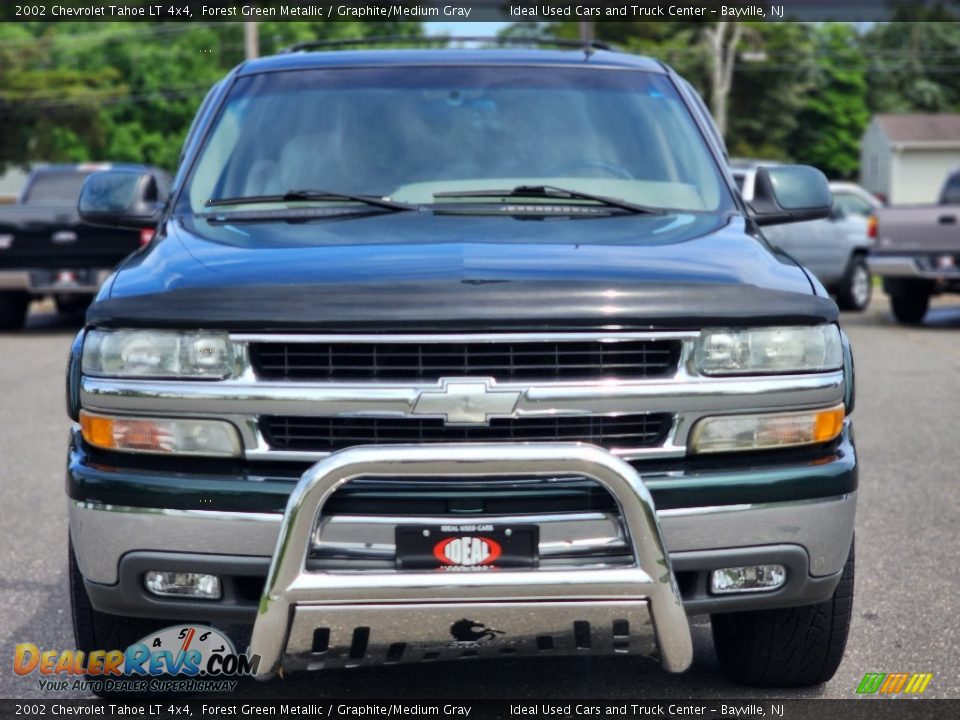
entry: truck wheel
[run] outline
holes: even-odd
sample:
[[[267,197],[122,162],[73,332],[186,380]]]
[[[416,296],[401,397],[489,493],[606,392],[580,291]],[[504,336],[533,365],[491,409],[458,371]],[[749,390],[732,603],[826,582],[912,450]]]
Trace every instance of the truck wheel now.
[[[0,293],[0,330],[18,330],[23,327],[30,303],[30,297],[28,293],[17,291],[5,291]]]
[[[865,259],[861,256],[857,255],[852,257],[841,285],[837,292],[837,304],[843,310],[847,310],[861,312],[865,310],[869,303],[872,295],[872,278]]]
[[[913,293],[901,293],[891,294],[890,298],[894,317],[899,323],[907,325],[916,325],[921,324],[929,306],[930,295],[925,292],[920,291]]]
[[[715,649],[722,672],[736,682],[757,686],[778,687],[800,687],[820,684],[832,679],[842,659],[851,620],[854,578],[854,550],[852,545],[838,585],[831,599],[818,604],[791,608],[711,615]]]
[[[158,630],[169,624],[162,621],[113,615],[95,610],[90,603],[76,559],[71,541],[69,545],[69,585],[71,600],[71,611],[76,645],[77,649],[85,652],[87,656],[94,650],[124,650],[150,633]],[[96,693],[108,697],[110,693]]]

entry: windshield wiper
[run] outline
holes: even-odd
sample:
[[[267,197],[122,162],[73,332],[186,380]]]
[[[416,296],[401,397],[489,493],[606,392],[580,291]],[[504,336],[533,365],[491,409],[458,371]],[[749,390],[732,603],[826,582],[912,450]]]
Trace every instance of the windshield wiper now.
[[[434,193],[434,198],[468,198],[499,197],[514,198],[518,197],[578,200],[592,201],[604,206],[616,208],[637,214],[665,214],[664,210],[604,196],[572,190],[550,185],[541,185],[533,186],[521,185],[508,190],[503,189],[446,191]]]
[[[395,212],[415,210],[415,206],[404,203],[387,200],[379,197],[366,195],[359,195],[321,190],[301,189],[288,191],[284,194],[234,197],[228,198],[210,199],[204,204],[208,207],[216,207],[253,204],[263,204],[283,202],[305,202],[331,200],[342,200],[351,201]]]

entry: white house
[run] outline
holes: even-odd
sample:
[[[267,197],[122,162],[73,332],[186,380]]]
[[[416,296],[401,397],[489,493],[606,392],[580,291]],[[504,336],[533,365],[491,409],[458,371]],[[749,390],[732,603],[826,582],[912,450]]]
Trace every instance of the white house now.
[[[941,186],[949,171],[960,166],[960,114],[942,113],[932,114],[908,113],[904,114],[880,114],[873,117],[861,140],[860,184],[871,192],[881,195],[894,204],[935,202]]]

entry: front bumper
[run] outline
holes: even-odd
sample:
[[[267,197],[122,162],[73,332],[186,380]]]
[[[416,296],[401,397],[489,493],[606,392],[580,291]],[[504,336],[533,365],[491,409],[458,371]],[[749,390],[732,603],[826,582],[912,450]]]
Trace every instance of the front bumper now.
[[[917,254],[913,255],[871,255],[868,259],[868,264],[872,273],[882,277],[919,279],[948,282],[960,281],[960,267],[942,268],[936,266],[934,260],[936,254]],[[956,255],[952,252],[945,252],[941,255]]]
[[[236,511],[221,496],[226,493],[273,508],[272,492],[281,492],[276,481],[185,478],[179,473],[138,473],[107,468],[91,460],[74,444],[69,479],[71,536],[92,602],[99,610],[120,614],[229,623],[252,623],[284,516],[280,511]],[[657,503],[656,518],[679,585],[685,610],[692,614],[802,605],[829,599],[842,570],[852,538],[856,500],[856,458],[848,427],[837,445],[802,462],[758,463],[749,468],[683,469],[678,465],[666,476],[640,465],[636,468]],[[346,516],[326,517],[322,541],[332,547],[364,546],[372,556],[371,568],[392,563],[394,528],[399,523],[435,524],[440,518]],[[552,553],[585,541],[627,545],[616,519],[600,512],[545,516],[537,520],[541,528],[540,553],[545,568]],[[224,598],[217,602],[164,600],[145,593],[142,574],[151,569],[208,572],[224,577]],[[707,577],[714,568],[772,562],[786,565],[789,581],[777,591],[719,597],[708,592]],[[138,497],[161,501],[153,504],[125,505],[104,502],[107,498]],[[156,488],[166,484],[191,505],[179,508]],[[284,506],[292,484],[284,483]],[[740,502],[722,502],[731,496],[742,498]],[[470,520],[505,520],[472,516]],[[123,482],[130,492],[119,492]]]

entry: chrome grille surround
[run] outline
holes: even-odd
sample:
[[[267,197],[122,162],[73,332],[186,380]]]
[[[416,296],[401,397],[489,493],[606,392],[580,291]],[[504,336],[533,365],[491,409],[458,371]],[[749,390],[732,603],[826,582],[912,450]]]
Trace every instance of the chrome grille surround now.
[[[571,342],[616,342],[660,339],[678,341],[683,345],[674,372],[666,378],[501,382],[496,378],[465,378],[461,384],[484,384],[488,393],[503,393],[511,399],[496,412],[484,414],[482,419],[554,417],[615,417],[627,414],[668,413],[674,418],[662,442],[651,446],[616,445],[608,448],[614,455],[629,460],[686,456],[689,432],[698,419],[707,415],[824,407],[844,401],[844,378],[842,370],[821,373],[743,377],[708,377],[697,374],[691,361],[699,331],[657,332],[606,331],[602,332],[395,335],[234,333],[229,337],[243,348],[240,374],[222,381],[117,379],[84,377],[81,384],[81,404],[87,409],[106,413],[220,418],[232,422],[241,433],[246,460],[317,461],[330,452],[298,449],[279,450],[270,446],[259,424],[264,416],[392,419],[443,417],[424,409],[423,397],[446,391],[458,378],[446,378],[438,382],[315,382],[258,379],[247,351],[251,343],[282,342],[393,343],[460,342],[485,343],[532,341]]]

